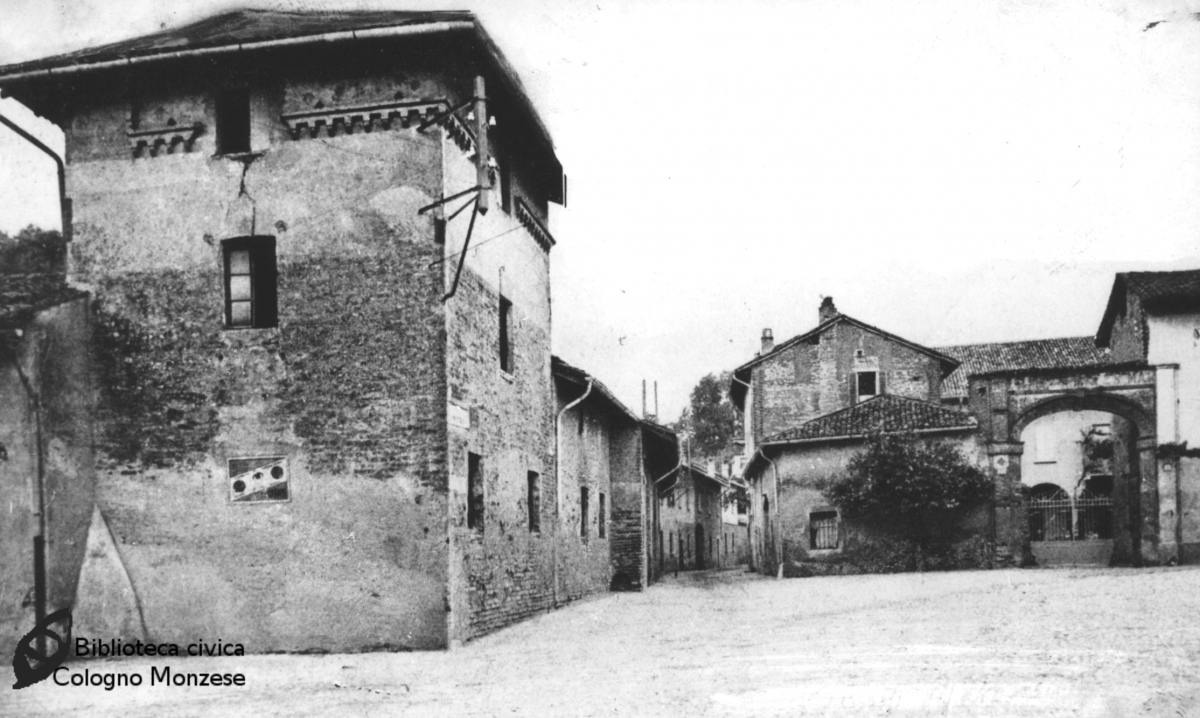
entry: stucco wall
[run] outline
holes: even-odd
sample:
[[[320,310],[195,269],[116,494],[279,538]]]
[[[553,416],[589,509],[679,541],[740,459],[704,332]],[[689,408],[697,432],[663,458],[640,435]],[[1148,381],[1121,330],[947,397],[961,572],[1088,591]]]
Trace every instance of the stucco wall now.
[[[95,492],[92,453],[92,393],[88,346],[89,318],[87,299],[82,298],[41,311],[22,327],[18,338],[11,328],[0,342],[0,442],[6,457],[0,461],[0,491],[7,500],[7,520],[0,522],[0,550],[5,558],[0,563],[0,652],[11,653],[18,638],[34,627],[33,537],[36,532],[38,453],[35,403],[40,404],[43,490],[46,511],[45,518],[47,613],[75,603],[78,574],[83,561]],[[29,397],[15,365],[19,365],[36,397]]]
[[[1021,436],[1024,448],[1021,458],[1021,480],[1024,485],[1031,487],[1041,484],[1055,484],[1070,496],[1075,493],[1083,475],[1083,461],[1082,436],[1091,426],[1099,424],[1112,426],[1112,415],[1106,412],[1090,411],[1065,411],[1039,418],[1026,427]]]
[[[208,134],[189,152],[132,159],[124,135],[130,105],[114,101],[81,108],[68,131],[68,191],[75,199],[75,240],[71,249],[71,279],[94,290],[98,395],[99,502],[143,607],[148,633],[154,640],[237,639],[250,651],[445,646],[447,554],[446,330],[443,306],[444,274],[429,266],[442,256],[432,218],[416,211],[443,191],[441,138],[407,129],[293,140],[273,112],[258,112],[256,141],[266,143],[260,156],[214,157]],[[224,330],[221,239],[248,234],[271,234],[277,243],[279,320],[276,328]],[[228,459],[278,455],[289,462],[289,501],[245,504],[230,502]],[[152,111],[171,118],[203,117],[211,128],[213,105],[201,86],[182,83],[176,92],[152,98]],[[306,94],[282,82],[252,88],[257,107]]]
[[[1177,439],[1162,435],[1159,442],[1186,441],[1193,447],[1200,446],[1200,313],[1150,316],[1149,321],[1150,334],[1147,361],[1152,365],[1174,364],[1179,366],[1174,376],[1173,397],[1168,406],[1160,406],[1160,411],[1174,412],[1173,421],[1177,423]]]
[[[846,515],[826,498],[819,487],[821,483],[844,475],[851,458],[865,448],[861,441],[800,445],[782,448],[777,457],[772,453],[776,468],[767,467],[752,478],[751,489],[753,497],[750,528],[755,568],[771,576],[778,570],[770,540],[776,540],[786,573],[794,572],[796,565],[811,562],[833,562],[844,565],[847,571],[894,569],[900,566],[876,565],[877,557],[890,551],[895,539],[886,527],[868,524]],[[964,516],[954,531],[954,550],[968,565],[981,565],[986,559],[986,546],[989,540],[988,507],[980,507]],[[812,512],[838,511],[838,548],[816,549],[811,545],[810,518]],[[983,467],[987,464],[980,456],[975,437],[961,434],[930,438],[929,441],[947,441],[958,447],[967,459]],[[763,518],[763,493],[771,501],[769,529]],[[775,498],[775,470],[778,474],[778,499]]]

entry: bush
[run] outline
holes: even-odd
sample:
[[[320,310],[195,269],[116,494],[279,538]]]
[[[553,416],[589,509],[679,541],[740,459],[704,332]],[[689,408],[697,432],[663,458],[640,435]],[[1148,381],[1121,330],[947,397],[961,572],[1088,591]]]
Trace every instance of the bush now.
[[[992,497],[992,481],[953,445],[941,442],[922,443],[910,435],[881,434],[870,437],[865,450],[850,459],[847,474],[822,487],[829,498],[850,519],[879,526],[899,539],[892,548],[908,557],[903,563],[922,571],[953,563],[952,536],[959,520],[969,509]],[[900,563],[897,556],[879,556],[872,560],[865,556],[869,563],[881,563],[889,569]],[[882,547],[870,550],[864,544],[863,551],[883,551]]]

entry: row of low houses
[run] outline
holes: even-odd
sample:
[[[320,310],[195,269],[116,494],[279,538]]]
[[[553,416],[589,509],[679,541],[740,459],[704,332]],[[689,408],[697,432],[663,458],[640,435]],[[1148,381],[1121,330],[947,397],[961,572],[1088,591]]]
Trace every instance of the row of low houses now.
[[[994,499],[961,517],[942,547],[944,566],[985,567],[1012,565],[1151,565],[1200,561],[1200,281],[1200,270],[1118,273],[1096,336],[928,348],[839,312],[830,297],[821,302],[816,328],[777,344],[766,329],[759,354],[734,371],[729,393],[743,416],[753,562],[756,569],[773,575],[825,570],[878,570],[898,535],[860,517],[845,515],[823,492],[827,482],[842,475],[873,434],[904,433],[926,442],[948,442],[992,477]]]
[[[690,464],[672,431],[634,415],[596,378],[552,356],[549,205],[566,203],[567,183],[550,137],[517,76],[471,13],[237,11],[145,37],[0,69],[0,89],[61,128],[65,137],[62,192],[65,244],[5,247],[0,290],[0,488],[10,508],[0,526],[0,651],[50,611],[72,605],[77,635],[183,643],[201,637],[240,642],[250,651],[444,648],[597,591],[643,588],[669,570],[733,564],[748,544],[729,477]]]

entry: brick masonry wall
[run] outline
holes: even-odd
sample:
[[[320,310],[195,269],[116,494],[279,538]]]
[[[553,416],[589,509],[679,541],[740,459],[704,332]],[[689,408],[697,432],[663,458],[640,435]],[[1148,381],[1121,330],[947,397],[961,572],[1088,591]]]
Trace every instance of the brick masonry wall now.
[[[556,496],[552,456],[547,450],[552,444],[549,386],[549,336],[544,327],[530,320],[529,308],[514,298],[514,317],[511,335],[514,349],[513,372],[507,377],[500,372],[498,355],[499,297],[474,271],[466,271],[456,297],[449,303],[451,353],[449,389],[452,402],[470,411],[470,430],[452,430],[450,445],[452,494],[450,517],[452,548],[452,635],[456,641],[479,636],[553,606],[555,504]],[[467,527],[467,482],[468,452],[480,455],[484,479],[485,517],[482,532]],[[541,532],[529,531],[527,480],[529,470],[539,473],[541,490]]]
[[[71,248],[71,280],[94,289],[99,501],[143,608],[148,632],[156,640],[211,638],[243,642],[248,651],[434,647],[446,645],[447,499],[445,333],[442,273],[429,267],[441,255],[432,220],[415,211],[442,191],[442,142],[409,129],[292,141],[271,111],[259,114],[255,133],[264,153],[240,158],[214,157],[211,136],[204,135],[193,152],[131,160],[124,134],[129,105],[99,101],[78,111],[68,131],[69,192],[75,199],[76,239]],[[273,234],[277,243],[279,322],[275,329],[224,330],[221,239],[250,234]],[[289,502],[255,504],[231,503],[227,459],[256,456],[284,456],[290,472]],[[201,89],[183,82],[177,91],[154,98],[152,112],[165,118],[201,117],[213,127],[213,105]],[[255,88],[262,102],[284,102],[287,89]]]
[[[1113,363],[1144,361],[1147,355],[1147,321],[1145,313],[1142,308],[1140,298],[1132,292],[1127,292],[1125,313],[1117,316],[1111,330],[1109,346]]]
[[[550,371],[550,317],[549,254],[514,215],[502,209],[499,187],[490,192],[491,211],[477,218],[456,296],[446,301],[447,401],[470,414],[469,428],[451,428],[449,443],[451,492],[450,635],[455,642],[482,635],[552,607],[555,603],[556,513],[555,445],[554,428],[555,402]],[[466,527],[468,452],[482,456],[487,520],[481,534]],[[448,195],[475,184],[475,167],[456,145],[447,141],[443,159],[444,192]],[[464,213],[447,225],[443,285],[449,291],[469,222],[469,213]],[[500,296],[511,302],[510,340],[512,363],[508,373],[500,369]],[[541,531],[530,532],[526,482],[530,470],[539,473],[541,489]],[[527,197],[536,211],[546,203],[530,196],[522,173],[513,171],[513,195]],[[566,599],[569,574],[563,569],[574,564],[559,546],[559,599]],[[564,509],[578,495],[563,490]]]
[[[645,481],[642,469],[641,429],[629,420],[615,425],[612,443],[612,480],[611,517],[609,525],[611,560],[611,589],[616,590],[640,590],[646,585],[645,562],[646,553],[645,510]]]
[[[782,351],[753,369],[756,443],[766,437],[800,425],[812,419],[852,405],[855,399],[855,371],[879,371],[885,393],[932,401],[940,400],[941,365],[930,356],[848,323],[839,323],[829,328],[811,343],[801,342]],[[863,357],[855,357],[856,351],[862,351]]]

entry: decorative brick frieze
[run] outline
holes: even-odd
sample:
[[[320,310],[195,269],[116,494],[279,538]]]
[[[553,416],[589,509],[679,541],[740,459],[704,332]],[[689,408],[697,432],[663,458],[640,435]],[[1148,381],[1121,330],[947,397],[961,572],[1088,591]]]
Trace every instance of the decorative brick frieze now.
[[[170,154],[174,152],[177,147],[183,147],[184,152],[190,152],[197,137],[202,134],[205,128],[204,124],[198,122],[188,126],[177,126],[173,124],[164,127],[127,130],[126,134],[134,157],[143,156],[155,157],[161,153]]]
[[[293,139],[300,139],[305,136],[312,138],[320,136],[331,137],[341,134],[353,134],[357,132],[371,132],[378,129],[387,130],[410,126],[414,120],[423,121],[433,114],[444,111],[449,105],[444,99],[431,100],[405,101],[366,105],[322,107],[309,111],[283,114],[280,119],[287,125]]]
[[[515,201],[516,211],[518,219],[538,242],[543,249],[548,252],[556,243],[549,231],[541,222],[521,197],[517,197]]]

